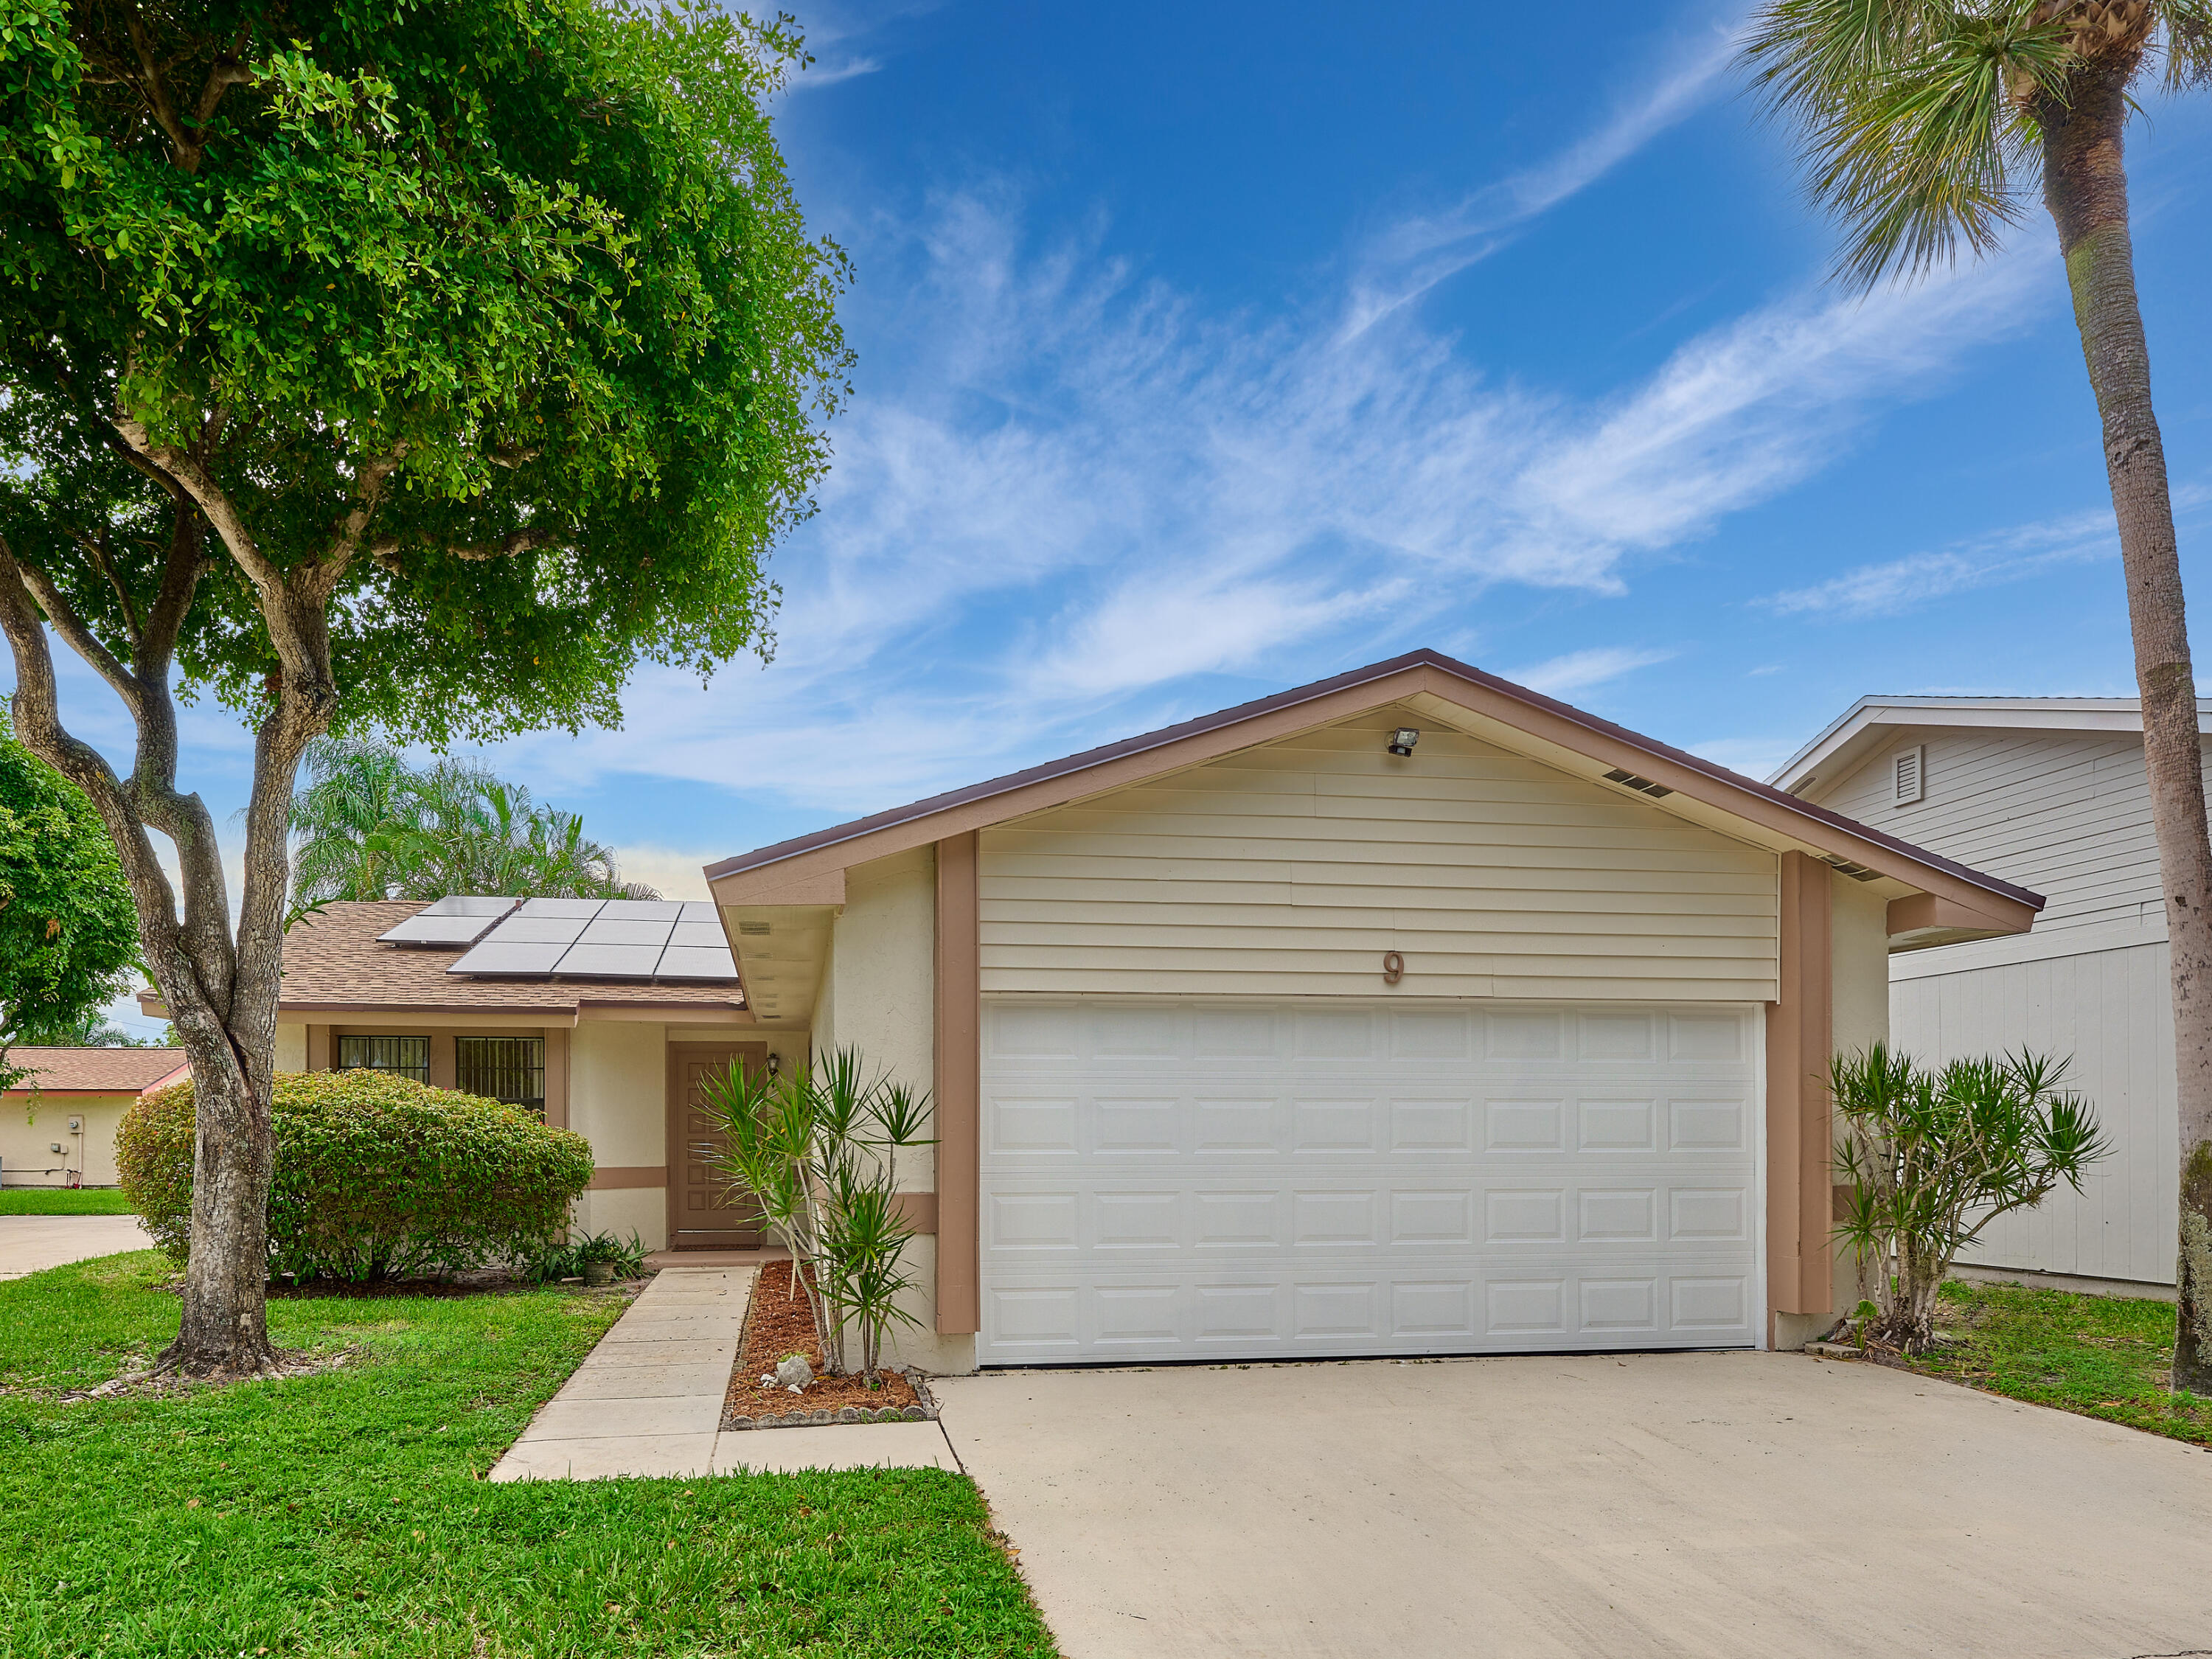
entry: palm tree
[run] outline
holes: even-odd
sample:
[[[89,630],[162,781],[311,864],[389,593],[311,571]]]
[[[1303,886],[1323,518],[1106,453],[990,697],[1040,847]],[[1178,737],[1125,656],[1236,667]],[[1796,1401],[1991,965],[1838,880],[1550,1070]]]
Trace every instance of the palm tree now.
[[[291,828],[295,839],[295,904],[304,908],[334,900],[441,897],[456,893],[542,897],[655,898],[653,889],[621,879],[612,849],[585,836],[580,817],[535,802],[526,787],[504,782],[478,763],[447,759],[422,772],[411,769],[398,752],[367,742],[323,738],[310,744],[306,760],[311,781],[295,796]]]
[[[1770,0],[1753,19],[1745,55],[1775,113],[1798,129],[1814,201],[1840,222],[1847,237],[1838,274],[1854,286],[1917,276],[1966,252],[1980,257],[1997,246],[2036,183],[2056,227],[2102,432],[2130,609],[2154,829],[2166,902],[2179,1083],[2181,1185],[2174,1389],[2212,1394],[2212,839],[2208,839],[2201,741],[2166,459],[2151,398],[2148,356],[2133,266],[2124,142],[2134,89],[2155,70],[2171,92],[2212,83],[2212,0]]]

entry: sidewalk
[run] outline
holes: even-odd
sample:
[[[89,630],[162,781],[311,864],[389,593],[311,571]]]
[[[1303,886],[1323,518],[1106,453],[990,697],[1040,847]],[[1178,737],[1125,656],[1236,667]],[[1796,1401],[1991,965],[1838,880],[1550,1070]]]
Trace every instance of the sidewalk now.
[[[685,1478],[727,1474],[876,1467],[960,1467],[937,1422],[890,1423],[724,1432],[719,1427],[756,1267],[664,1267],[490,1472],[492,1481],[629,1476]]]
[[[153,1242],[135,1215],[40,1216],[0,1215],[0,1279],[10,1279],[80,1260],[152,1248]]]

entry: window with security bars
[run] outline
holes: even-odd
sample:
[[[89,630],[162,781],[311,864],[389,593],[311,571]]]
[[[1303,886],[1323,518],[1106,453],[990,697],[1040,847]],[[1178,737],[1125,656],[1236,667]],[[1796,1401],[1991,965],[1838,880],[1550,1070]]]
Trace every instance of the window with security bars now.
[[[496,1037],[460,1036],[456,1039],[456,1087],[461,1091],[514,1104],[543,1116],[544,1103],[544,1040],[539,1037]]]
[[[429,1038],[419,1036],[340,1036],[337,1039],[337,1069],[370,1069],[392,1073],[427,1084],[429,1079]]]

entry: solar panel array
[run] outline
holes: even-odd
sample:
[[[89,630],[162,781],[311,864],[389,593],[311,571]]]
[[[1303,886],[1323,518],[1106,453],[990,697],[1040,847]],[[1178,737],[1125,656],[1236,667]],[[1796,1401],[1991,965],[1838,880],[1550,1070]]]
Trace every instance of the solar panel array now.
[[[455,975],[735,982],[738,976],[714,905],[703,902],[535,898],[519,902],[507,899],[443,900],[382,937],[395,943],[441,943],[419,934],[400,937],[443,904],[500,905],[506,908],[467,939],[450,941],[471,946],[446,970]],[[449,911],[432,924],[458,933],[464,917]]]

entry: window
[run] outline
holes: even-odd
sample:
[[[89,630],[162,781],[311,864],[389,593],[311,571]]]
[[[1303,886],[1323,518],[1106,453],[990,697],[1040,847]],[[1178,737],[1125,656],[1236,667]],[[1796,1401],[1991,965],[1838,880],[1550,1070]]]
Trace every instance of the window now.
[[[518,1105],[542,1116],[544,1104],[544,1038],[465,1036],[456,1038],[456,1086],[459,1091]]]
[[[1893,805],[1901,806],[1918,803],[1924,798],[1924,745],[1916,745],[1901,751],[1893,757]]]
[[[371,1069],[402,1076],[427,1084],[429,1079],[429,1038],[419,1036],[340,1036],[337,1039],[337,1069]]]

